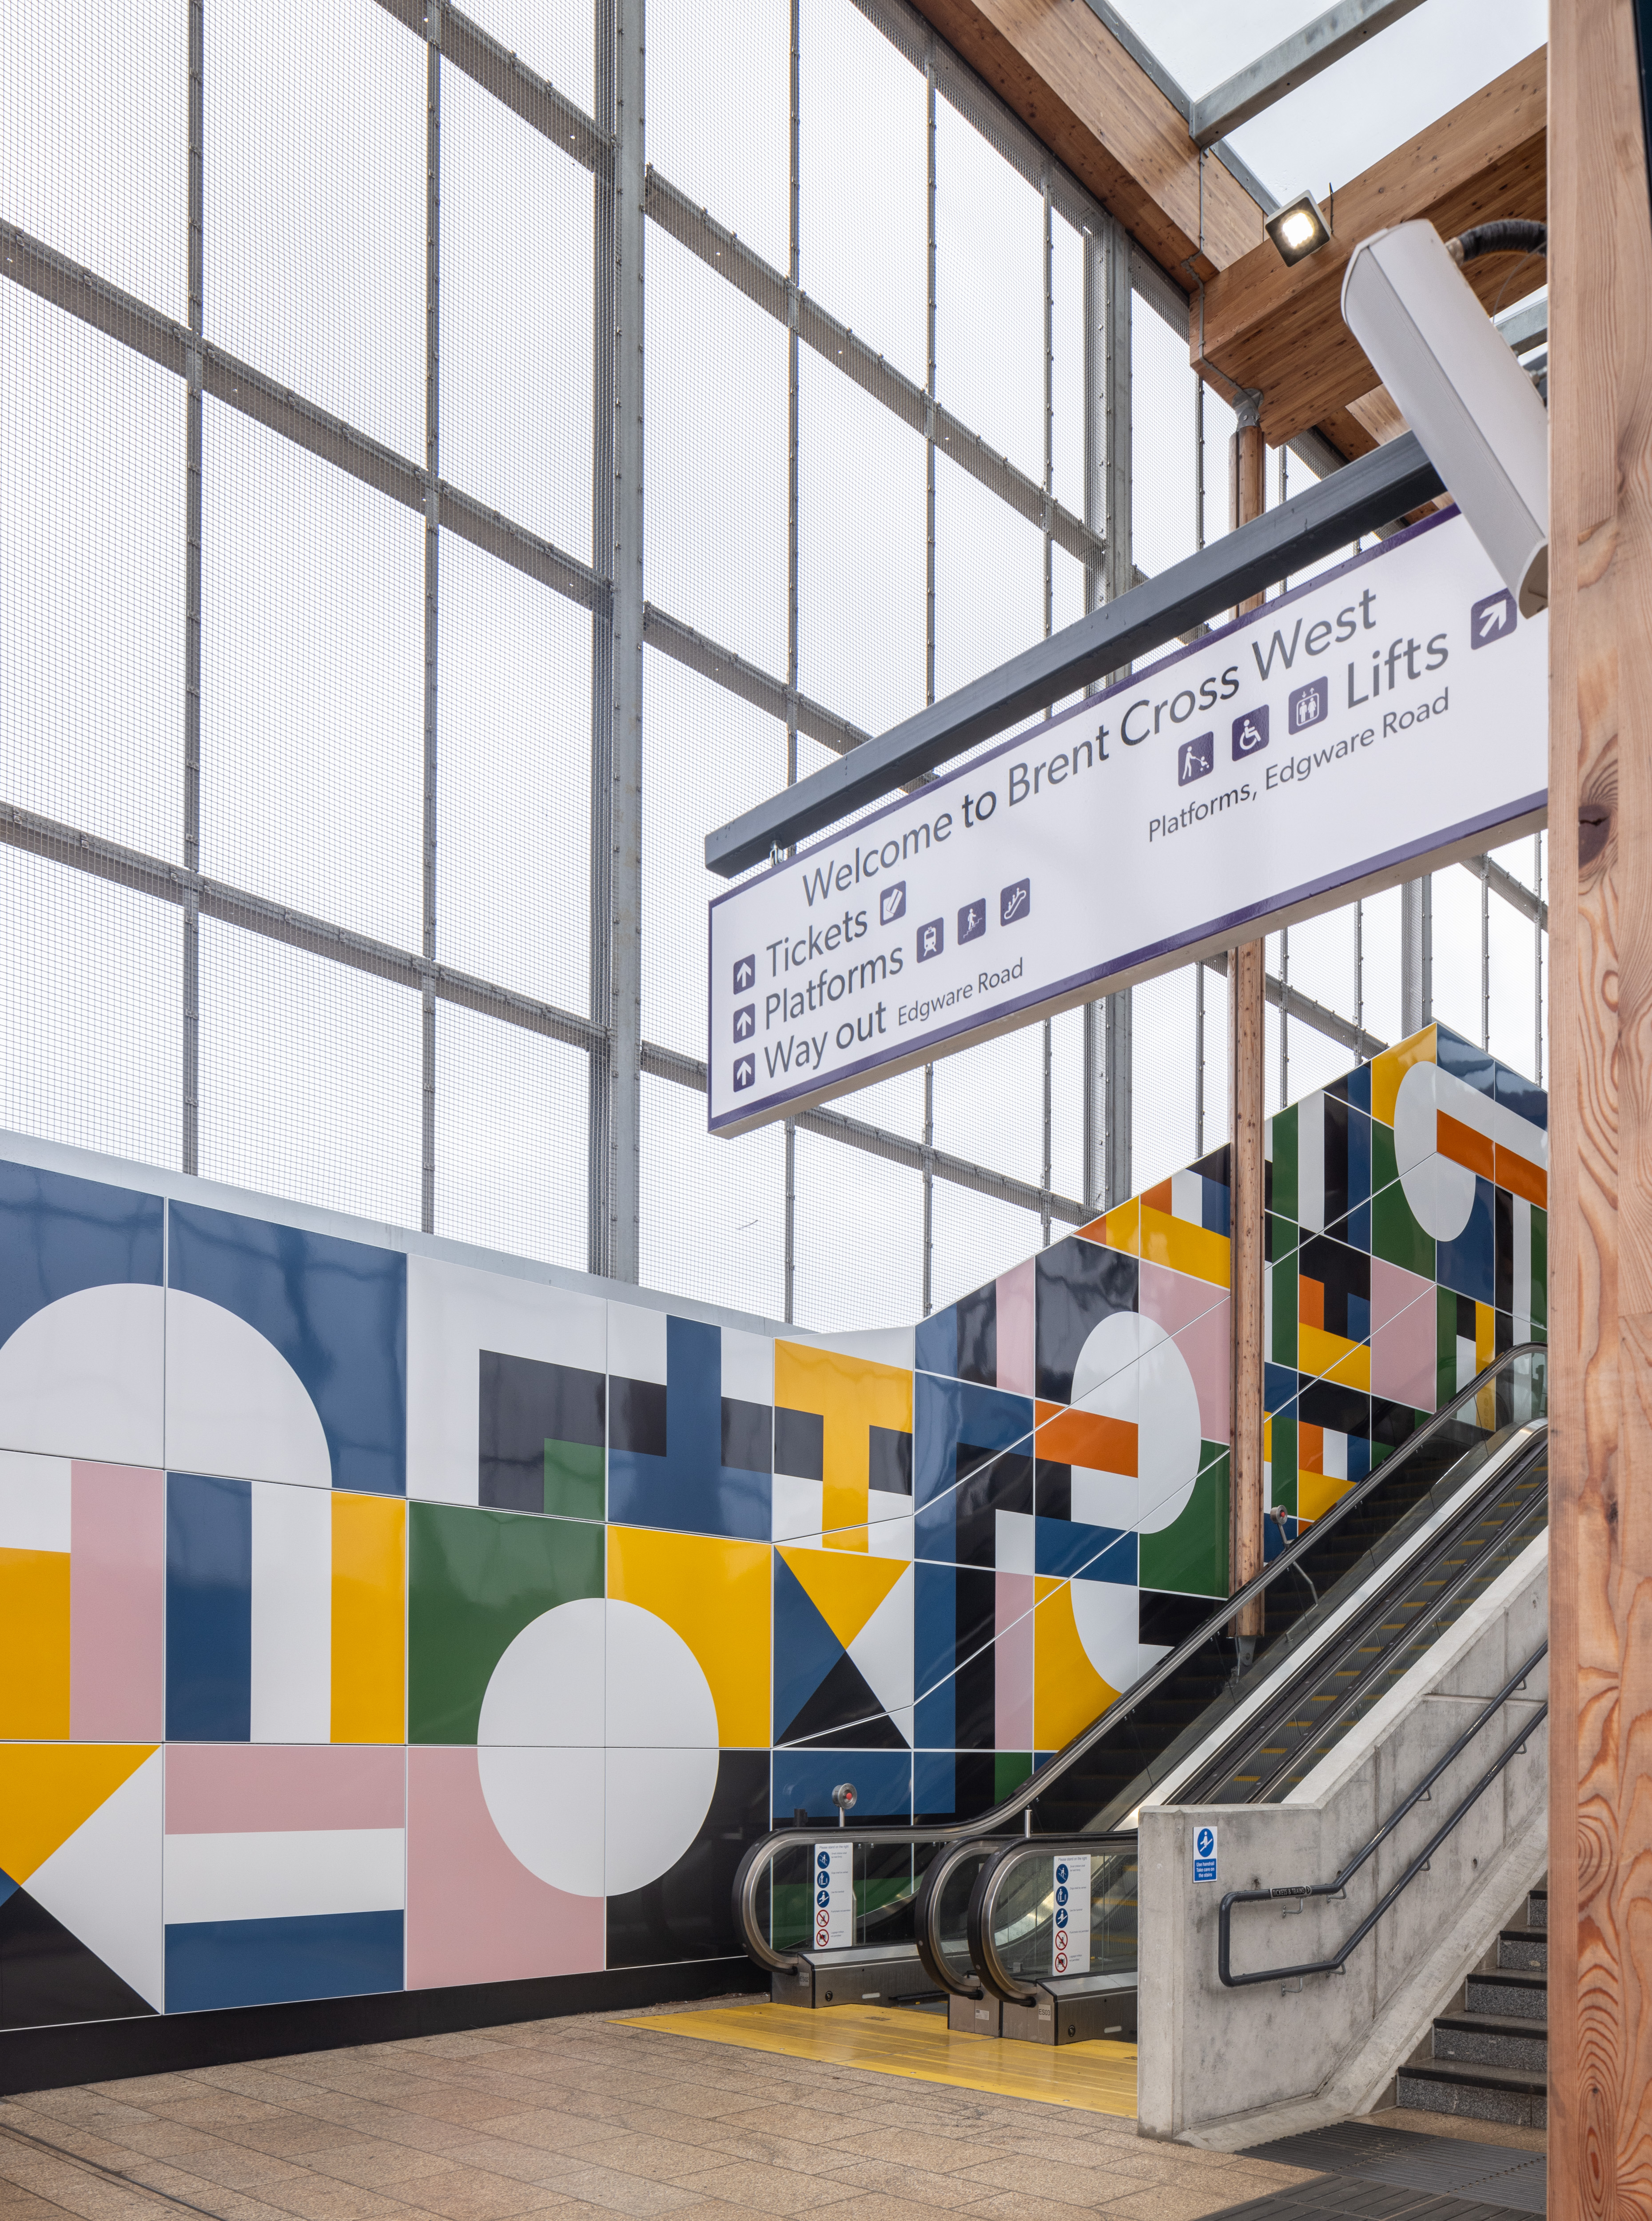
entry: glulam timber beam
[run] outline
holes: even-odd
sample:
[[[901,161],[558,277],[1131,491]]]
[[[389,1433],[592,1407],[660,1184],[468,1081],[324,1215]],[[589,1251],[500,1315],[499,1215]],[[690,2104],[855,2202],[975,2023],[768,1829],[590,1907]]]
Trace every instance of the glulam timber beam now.
[[[1551,291],[1550,910],[1550,1630],[1548,2212],[1553,2221],[1624,2221],[1652,2212],[1652,241],[1635,10],[1630,0],[1568,0],[1554,11],[1555,258]]]
[[[1185,291],[1196,276],[1208,278],[1264,242],[1261,209],[1217,159],[1205,158],[1201,209],[1201,160],[1189,131],[1187,116],[1081,0],[917,0],[918,10]]]
[[[1547,209],[1547,48],[1540,49],[1328,197],[1333,237],[1326,247],[1288,269],[1266,240],[1209,279],[1190,301],[1190,342],[1193,365],[1224,394],[1236,387],[1261,392],[1263,435],[1274,447],[1326,422],[1377,385],[1377,376],[1340,314],[1340,291],[1348,260],[1355,244],[1380,228],[1427,217],[1448,237],[1493,217],[1545,218]],[[1501,254],[1477,259],[1464,273],[1489,309],[1506,283],[1518,258]]]

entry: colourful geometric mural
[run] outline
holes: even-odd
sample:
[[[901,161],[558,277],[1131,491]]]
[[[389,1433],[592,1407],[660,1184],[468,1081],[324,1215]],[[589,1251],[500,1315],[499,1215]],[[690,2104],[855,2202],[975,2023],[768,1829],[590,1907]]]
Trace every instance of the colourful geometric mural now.
[[[666,1965],[732,1952],[728,1886],[745,1842],[798,1808],[823,1818],[846,1776],[865,1817],[951,1819],[995,1802],[1209,1611],[1228,1589],[1229,1186],[1221,1149],[904,1331],[827,1337],[723,1317],[516,1262],[404,1250],[380,1228],[314,1232],[278,1205],[234,1213],[104,1180],[0,1161],[0,2027]],[[1546,1110],[1539,1090],[1434,1026],[1269,1121],[1265,1405],[1271,1548],[1336,1500],[1499,1349],[1546,1330]]]

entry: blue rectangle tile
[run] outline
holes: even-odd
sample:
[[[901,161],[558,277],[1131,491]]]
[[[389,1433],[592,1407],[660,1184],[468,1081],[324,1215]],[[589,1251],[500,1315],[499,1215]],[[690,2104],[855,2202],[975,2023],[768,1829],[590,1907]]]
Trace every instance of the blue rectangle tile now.
[[[168,2013],[258,2005],[399,1990],[404,1987],[404,1914],[400,1910],[274,1918],[171,1924],[166,1929],[166,2002]]]
[[[250,1739],[252,1518],[251,1484],[239,1480],[175,1473],[166,1477],[166,1731],[169,1741],[245,1742]]]

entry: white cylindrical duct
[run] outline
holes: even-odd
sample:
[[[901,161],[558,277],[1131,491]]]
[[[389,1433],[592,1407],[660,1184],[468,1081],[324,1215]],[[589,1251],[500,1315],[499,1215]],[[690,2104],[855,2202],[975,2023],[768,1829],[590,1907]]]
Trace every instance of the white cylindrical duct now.
[[[1350,256],[1342,291],[1342,316],[1527,617],[1547,606],[1548,595],[1548,413],[1531,380],[1487,316],[1432,223],[1419,220],[1381,231],[1358,244]]]

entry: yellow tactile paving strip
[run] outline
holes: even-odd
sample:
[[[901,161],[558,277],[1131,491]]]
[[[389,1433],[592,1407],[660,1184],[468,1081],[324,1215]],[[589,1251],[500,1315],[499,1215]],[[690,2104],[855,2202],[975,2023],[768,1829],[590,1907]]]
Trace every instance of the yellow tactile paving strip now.
[[[892,2008],[849,2005],[815,2010],[761,2003],[649,2016],[620,2023],[629,2027],[700,2039],[776,2055],[826,2061],[910,2079],[1130,2118],[1136,2112],[1136,2046],[1103,2040],[1056,2047],[953,2032],[938,2016]]]

